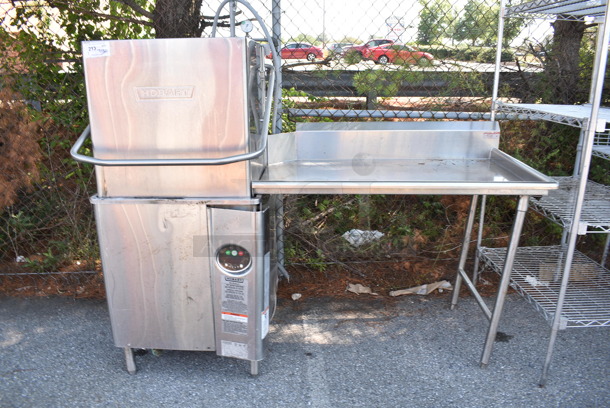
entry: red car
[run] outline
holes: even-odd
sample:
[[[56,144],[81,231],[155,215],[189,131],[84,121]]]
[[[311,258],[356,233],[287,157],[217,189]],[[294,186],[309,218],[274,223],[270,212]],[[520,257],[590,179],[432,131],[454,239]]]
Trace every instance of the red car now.
[[[431,65],[434,58],[432,54],[418,50],[411,46],[403,44],[395,44],[386,44],[366,50],[363,56],[365,59],[369,59],[381,64],[394,63],[406,63],[422,65]]]
[[[344,51],[347,53],[358,52],[362,57],[366,57],[366,53],[367,53],[369,49],[380,46],[385,45],[390,45],[394,43],[394,41],[387,39],[374,39],[369,41],[362,45],[351,47]]]
[[[284,46],[281,50],[281,59],[306,59],[309,61],[313,61],[317,58],[322,58],[323,54],[322,49],[307,43],[289,43]]]

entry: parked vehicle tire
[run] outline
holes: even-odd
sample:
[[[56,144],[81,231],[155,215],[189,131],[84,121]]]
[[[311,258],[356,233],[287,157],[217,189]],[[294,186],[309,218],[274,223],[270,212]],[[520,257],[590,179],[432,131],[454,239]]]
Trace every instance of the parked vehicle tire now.
[[[311,53],[307,54],[307,60],[311,62],[315,60],[316,59],[316,55],[314,53]]]
[[[389,63],[389,59],[386,55],[382,55],[378,58],[377,62],[381,64],[385,64]]]

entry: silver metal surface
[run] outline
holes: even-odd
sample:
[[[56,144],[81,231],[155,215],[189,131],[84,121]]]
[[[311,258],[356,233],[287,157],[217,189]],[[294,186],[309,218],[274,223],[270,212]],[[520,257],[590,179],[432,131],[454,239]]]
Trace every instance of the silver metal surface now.
[[[265,232],[266,222],[265,211],[239,211],[232,208],[218,208],[210,207],[208,211],[210,219],[209,240],[213,252],[210,264],[213,284],[214,318],[216,330],[215,340],[218,355],[249,360],[262,360],[264,356],[263,341],[269,329],[270,318],[273,313],[274,305],[271,301],[271,292],[275,293],[277,274],[270,266],[270,255],[267,249]],[[252,255],[252,264],[243,272],[231,273],[216,261],[216,251],[228,244],[237,244]]]
[[[497,149],[500,134],[498,124],[494,122],[412,122],[380,124],[377,130],[375,124],[330,124],[308,125],[293,133],[271,135],[269,141],[268,167],[261,179],[252,181],[253,189],[256,193],[283,194],[324,193],[343,194],[510,194],[545,195],[549,189],[556,188],[556,183],[542,174],[505,154]]]
[[[274,80],[274,71],[270,71],[269,88],[265,106],[265,112],[260,115],[255,116],[250,122],[254,124],[256,129],[255,132],[260,134],[259,138],[253,138],[253,144],[260,138],[260,145],[251,148],[256,150],[241,154],[213,159],[205,158],[161,159],[101,159],[85,155],[79,152],[88,138],[91,137],[91,129],[89,124],[70,150],[72,157],[79,161],[95,165],[104,166],[192,166],[196,165],[200,166],[223,165],[244,161],[252,160],[257,158],[267,151],[267,142],[269,119],[269,112],[271,108],[272,95]],[[249,112],[256,112],[254,109]]]
[[[500,132],[499,124],[496,122],[482,121],[451,121],[407,122],[403,121],[397,122],[379,121],[377,122],[301,122],[296,124],[296,128],[297,132],[308,131],[365,131],[373,132],[388,131],[410,131],[421,132],[420,135],[429,138],[434,136],[443,132],[451,131],[455,135],[462,134],[469,138],[469,133],[474,132]],[[498,147],[496,135],[489,135],[486,139],[491,140],[490,146]],[[434,142],[434,140],[428,140],[423,144],[429,144]]]
[[[215,350],[213,307],[211,297],[209,239],[207,234],[208,226],[208,216],[206,204],[189,201],[178,202],[174,200],[139,203],[133,199],[123,202],[119,199],[109,201],[93,197],[92,201],[95,209],[107,296],[115,343],[119,347],[168,349],[179,350]]]
[[[162,39],[84,42],[84,49],[103,49],[104,53],[84,52],[85,70],[94,158],[104,160],[180,160],[196,158],[217,159],[248,154],[257,135],[249,135],[247,90],[250,59],[246,52],[250,49],[245,39],[231,38],[200,38],[196,39]],[[250,169],[248,161],[213,167],[198,166],[96,167],[99,194],[103,196],[127,196],[138,197],[157,196],[172,197],[195,196],[250,196]]]
[[[134,353],[132,348],[128,347],[124,347],[124,351],[126,362],[126,368],[129,374],[135,374],[137,370],[135,362]]]
[[[259,361],[253,360],[250,363],[250,374],[254,376],[258,375],[259,371]]]

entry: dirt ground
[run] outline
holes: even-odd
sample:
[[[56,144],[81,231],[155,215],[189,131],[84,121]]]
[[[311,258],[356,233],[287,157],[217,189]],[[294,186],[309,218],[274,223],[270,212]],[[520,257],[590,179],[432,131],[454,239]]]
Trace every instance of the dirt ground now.
[[[289,278],[281,277],[277,294],[279,298],[290,299],[295,295],[304,298],[334,297],[356,299],[363,296],[375,296],[381,298],[391,299],[389,292],[444,280],[454,283],[457,265],[456,261],[426,261],[376,262],[356,264],[331,265],[323,270],[316,270],[300,266],[287,266]],[[103,299],[105,295],[103,275],[99,263],[88,270],[87,265],[80,265],[80,269],[73,267],[63,271],[48,273],[35,273],[18,264],[6,265],[0,265],[0,294],[21,297],[46,296],[61,296],[79,298]],[[492,294],[495,287],[496,275],[489,272],[478,286],[484,296]],[[375,295],[353,293],[347,289],[350,284],[355,285],[359,284],[370,289]]]

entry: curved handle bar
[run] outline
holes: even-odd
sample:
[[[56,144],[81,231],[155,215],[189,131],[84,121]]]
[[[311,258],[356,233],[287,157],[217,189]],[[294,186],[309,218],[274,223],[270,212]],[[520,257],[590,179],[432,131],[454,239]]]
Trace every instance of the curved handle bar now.
[[[72,147],[70,153],[73,158],[78,161],[95,165],[104,166],[185,166],[196,165],[221,165],[244,161],[253,159],[263,154],[267,147],[269,119],[270,115],[273,93],[275,77],[275,73],[273,69],[270,72],[265,108],[264,121],[261,131],[261,146],[254,152],[240,154],[226,157],[210,159],[211,158],[173,159],[101,159],[79,153],[79,152],[87,138],[91,135],[90,125],[88,125]]]

